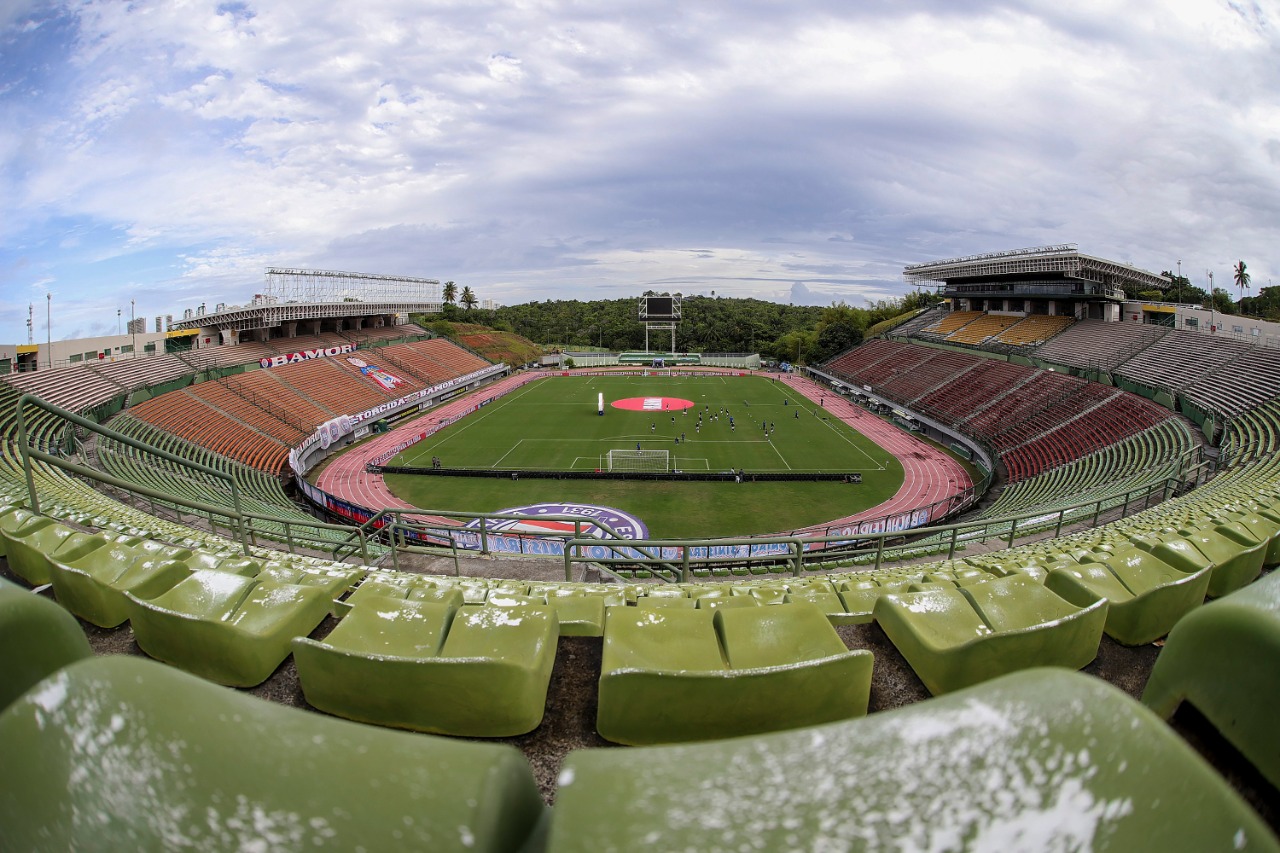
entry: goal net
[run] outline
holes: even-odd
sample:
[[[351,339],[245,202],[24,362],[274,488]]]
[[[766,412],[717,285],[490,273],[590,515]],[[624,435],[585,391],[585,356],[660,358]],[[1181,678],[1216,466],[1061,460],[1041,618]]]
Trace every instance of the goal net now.
[[[669,472],[669,451],[662,449],[639,450],[625,449],[612,449],[607,452],[606,463],[606,470],[613,472]]]

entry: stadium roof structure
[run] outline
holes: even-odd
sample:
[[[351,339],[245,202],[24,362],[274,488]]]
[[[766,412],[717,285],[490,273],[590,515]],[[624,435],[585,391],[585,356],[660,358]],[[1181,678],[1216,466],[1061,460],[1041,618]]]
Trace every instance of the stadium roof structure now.
[[[1122,299],[1126,283],[1139,290],[1166,289],[1172,282],[1166,277],[1126,264],[1080,253],[1076,244],[1061,244],[987,253],[908,265],[903,272],[905,283],[912,285],[940,284],[948,293],[1018,292]]]
[[[239,306],[220,306],[212,313],[188,310],[181,320],[172,323],[172,330],[195,329],[246,329],[275,327],[290,321],[325,318],[373,316],[414,313],[438,313],[441,309],[439,280],[342,271],[283,268],[267,268],[265,293],[257,294],[250,304]]]

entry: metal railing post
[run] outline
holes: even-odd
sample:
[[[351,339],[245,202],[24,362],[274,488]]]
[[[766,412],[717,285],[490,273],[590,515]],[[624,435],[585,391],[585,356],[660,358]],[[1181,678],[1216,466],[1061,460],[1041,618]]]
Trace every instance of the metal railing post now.
[[[35,486],[32,465],[28,447],[28,438],[26,424],[25,405],[29,395],[24,394],[19,400],[16,407],[19,449],[23,465],[28,494],[29,507],[35,514],[40,514],[39,498]]]

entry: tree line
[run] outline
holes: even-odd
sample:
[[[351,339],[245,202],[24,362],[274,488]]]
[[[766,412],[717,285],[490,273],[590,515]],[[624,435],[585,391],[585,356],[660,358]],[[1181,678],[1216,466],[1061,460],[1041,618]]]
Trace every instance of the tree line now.
[[[875,323],[933,303],[937,297],[931,293],[913,293],[899,299],[880,300],[865,307],[852,306],[842,301],[827,307],[786,305],[757,299],[708,296],[682,297],[682,317],[676,328],[675,347],[678,352],[755,352],[779,362],[817,363],[861,342],[866,329]],[[485,325],[500,331],[511,331],[553,350],[597,349],[615,352],[641,350],[645,348],[645,327],[638,317],[638,297],[608,300],[547,300],[497,308],[461,310],[447,298],[441,318]],[[670,330],[650,332],[650,350],[665,351],[671,343]],[[449,287],[445,284],[445,295],[457,295]],[[643,295],[668,296],[673,294],[650,292]],[[427,325],[435,318],[423,317]]]
[[[1126,297],[1150,301],[1166,301],[1196,305],[1206,310],[1211,309],[1223,314],[1254,316],[1273,321],[1280,321],[1280,286],[1260,287],[1256,296],[1245,294],[1251,290],[1252,276],[1248,271],[1246,262],[1240,260],[1232,269],[1232,285],[1239,294],[1239,299],[1233,300],[1227,288],[1214,286],[1210,277],[1211,292],[1193,285],[1188,278],[1166,270],[1161,273],[1173,282],[1166,290],[1142,290],[1126,287]]]

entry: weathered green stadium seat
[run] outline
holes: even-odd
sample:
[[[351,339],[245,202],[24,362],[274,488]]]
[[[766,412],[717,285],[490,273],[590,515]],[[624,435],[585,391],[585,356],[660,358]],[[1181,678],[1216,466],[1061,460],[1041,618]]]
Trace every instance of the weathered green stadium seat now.
[[[1170,717],[1183,700],[1193,705],[1275,785],[1280,787],[1280,668],[1280,572],[1274,572],[1248,586],[1193,611],[1175,625],[1157,659],[1145,689],[1142,701],[1162,717]]]
[[[642,610],[661,609],[695,609],[697,605],[696,600],[681,596],[642,596],[636,599],[636,609]]]
[[[811,587],[799,589],[788,593],[784,601],[788,603],[808,603],[813,605],[823,612],[832,624],[848,624],[858,621],[858,614],[849,615],[840,596],[829,582],[820,587]]]
[[[872,655],[867,650],[848,650],[818,608],[805,602],[764,607],[654,610],[611,608],[607,616],[599,691],[597,730],[605,739],[624,744],[670,743],[789,728],[865,714],[869,696]]]
[[[1280,564],[1280,516],[1268,507],[1259,505],[1234,505],[1225,508],[1211,517],[1214,523],[1235,523],[1244,526],[1254,538],[1265,543],[1267,547],[1263,562],[1264,567],[1270,568]]]
[[[11,503],[5,502],[0,504],[0,557],[6,556],[7,552],[7,548],[6,541],[3,535],[3,531],[6,527],[6,523],[3,519],[17,511],[21,510],[26,511],[23,508]]]
[[[873,617],[933,695],[937,695],[1021,669],[1039,666],[1085,667],[1096,655],[1106,618],[1107,602],[1102,599],[1082,608],[1072,604],[1030,578],[1017,574],[961,588],[941,588],[885,595],[877,601]]]
[[[49,555],[56,551],[72,536],[77,536],[73,546],[82,549],[90,543],[99,548],[104,540],[85,540],[87,535],[46,516],[35,515],[26,510],[17,510],[0,518],[0,534],[6,542],[6,558],[12,572],[33,586],[50,583]]]
[[[1247,527],[1238,523],[1207,524],[1194,528],[1184,528],[1179,531],[1193,543],[1195,547],[1215,562],[1209,586],[1209,596],[1220,597],[1244,586],[1257,578],[1261,572],[1268,548],[1267,541],[1258,539]]]
[[[369,597],[363,598],[322,642],[299,636],[294,642],[294,657],[306,700],[317,708],[349,719],[423,731],[471,737],[500,737],[526,733],[540,725],[556,649],[557,622],[549,606],[463,606],[457,592],[448,603]]]
[[[336,614],[342,616],[365,597],[373,596],[403,599],[434,600],[457,597],[460,607],[462,602],[462,592],[454,587],[443,588],[415,576],[370,574],[345,599],[337,602]]]
[[[305,586],[313,586],[321,588],[332,601],[347,591],[358,579],[363,572],[358,569],[338,570],[308,566],[273,565],[265,567],[255,575],[258,579]]]
[[[850,624],[864,624],[871,621],[875,603],[886,590],[871,579],[842,582],[838,593],[847,616],[844,621]]]
[[[0,712],[28,689],[52,673],[73,662],[91,656],[92,652],[83,632],[73,616],[52,601],[0,578]]]
[[[124,655],[83,660],[54,674],[0,713],[0,751],[8,784],[0,787],[0,849],[9,850],[355,850],[508,851],[522,849],[546,812],[527,764],[514,747],[416,735],[359,725],[271,703],[203,681],[154,662]]]
[[[1175,532],[1165,531],[1140,535],[1133,538],[1133,544],[1152,553],[1160,559],[1185,572],[1192,573],[1207,565],[1213,567],[1208,593],[1212,597],[1219,597],[1243,586],[1258,576],[1267,552],[1264,546],[1239,525],[1205,526],[1198,528],[1183,528]]]
[[[598,637],[603,636],[606,608],[605,599],[602,595],[580,592],[576,594],[554,594],[547,596],[547,604],[553,608],[557,618],[560,636],[575,636]]]
[[[219,683],[235,686],[253,686],[267,679],[289,654],[293,638],[313,631],[328,613],[332,602],[323,588],[276,582],[210,570],[196,571],[150,601],[126,592],[126,606],[137,644],[148,655]]]
[[[949,696],[858,719],[792,731],[710,742],[623,750],[578,750],[563,765],[547,843],[549,853],[612,850],[941,850],[1043,851],[1226,850],[1277,851],[1280,847],[1258,816],[1198,755],[1141,705],[1098,679],[1058,669],[1024,671]]]
[[[1140,549],[1127,545],[1109,554],[1097,554],[1093,560],[1052,570],[1046,582],[1048,588],[1078,606],[1086,606],[1102,598],[1109,602],[1105,632],[1120,643],[1130,645],[1149,643],[1163,636],[1189,611],[1203,603],[1211,576],[1211,569],[1206,567],[1188,575]]]
[[[707,609],[711,610],[725,608],[754,607],[763,606],[759,600],[750,595],[729,595],[724,596],[697,597],[695,600],[697,609]]]
[[[760,585],[754,586],[751,590],[751,595],[755,598],[762,604],[769,605],[783,603],[788,593],[784,587],[778,586],[772,586]]]
[[[193,551],[131,536],[104,540],[102,546],[71,558],[60,549],[49,559],[50,577],[54,592],[60,604],[81,618],[100,627],[111,628],[122,624],[128,617],[124,592],[132,592],[140,598],[152,598],[170,589],[191,572],[186,560],[194,556]]]
[[[494,589],[489,592],[485,602],[486,606],[494,606],[507,607],[545,604],[545,600],[500,589]]]

